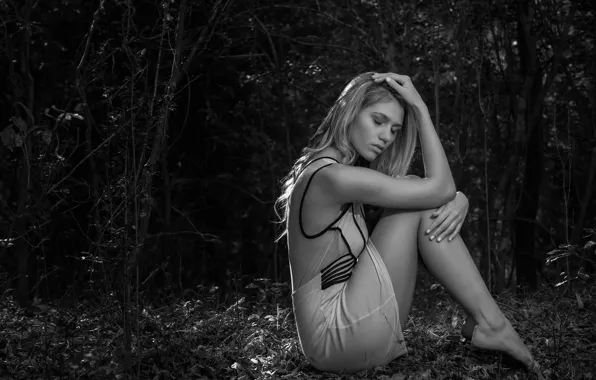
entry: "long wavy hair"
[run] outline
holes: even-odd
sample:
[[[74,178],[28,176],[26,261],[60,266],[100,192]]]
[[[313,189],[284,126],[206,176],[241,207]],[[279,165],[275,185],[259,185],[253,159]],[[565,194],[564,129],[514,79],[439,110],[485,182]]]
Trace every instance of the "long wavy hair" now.
[[[370,168],[393,177],[405,177],[414,154],[417,140],[418,122],[410,107],[397,92],[386,83],[376,83],[372,78],[373,72],[366,72],[354,77],[345,87],[339,97],[334,103],[289,172],[282,180],[282,189],[281,194],[275,203],[275,211],[279,219],[279,223],[284,225],[283,231],[276,242],[286,235],[289,212],[289,201],[298,176],[306,165],[317,153],[331,146],[339,150],[341,154],[341,163],[352,166],[358,159],[358,155],[351,143],[349,137],[350,128],[355,118],[361,110],[377,103],[395,100],[402,106],[405,112],[403,126],[398,132],[393,143],[370,163]]]

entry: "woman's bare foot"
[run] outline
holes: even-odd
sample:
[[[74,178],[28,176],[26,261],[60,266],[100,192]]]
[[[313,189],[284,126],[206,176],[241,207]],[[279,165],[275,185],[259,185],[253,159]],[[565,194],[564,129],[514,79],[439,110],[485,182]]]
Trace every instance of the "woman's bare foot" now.
[[[509,321],[505,319],[497,326],[489,326],[485,323],[476,324],[474,320],[468,317],[462,329],[461,333],[463,337],[469,339],[474,347],[483,349],[500,351],[508,354],[525,365],[529,370],[537,375],[539,379],[543,379],[538,364],[533,358],[529,350],[523,342]]]
[[[524,364],[528,367],[534,362],[532,355],[519,336],[507,320],[502,325],[495,329],[488,326],[476,325],[471,340],[473,346],[484,349],[502,351],[507,353]]]

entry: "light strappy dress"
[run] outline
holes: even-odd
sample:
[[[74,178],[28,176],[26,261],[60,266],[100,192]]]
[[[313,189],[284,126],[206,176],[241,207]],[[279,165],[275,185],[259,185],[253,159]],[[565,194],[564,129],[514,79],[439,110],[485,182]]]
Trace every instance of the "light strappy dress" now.
[[[314,234],[306,234],[302,219],[304,199],[316,174],[330,165],[339,164],[334,158],[322,157],[309,162],[305,167],[319,160],[326,160],[310,176],[302,194],[293,194],[290,201],[300,200],[300,204],[291,209],[288,224],[288,243],[292,276],[292,300],[297,329],[302,350],[308,361],[319,370],[333,372],[353,372],[385,364],[407,352],[399,319],[399,310],[390,277],[382,258],[369,237],[361,204],[346,204],[334,221],[321,231]],[[296,273],[291,261],[300,260],[302,256],[318,258],[310,263],[305,273]],[[314,250],[316,254],[303,255]],[[322,268],[323,262],[328,263]]]

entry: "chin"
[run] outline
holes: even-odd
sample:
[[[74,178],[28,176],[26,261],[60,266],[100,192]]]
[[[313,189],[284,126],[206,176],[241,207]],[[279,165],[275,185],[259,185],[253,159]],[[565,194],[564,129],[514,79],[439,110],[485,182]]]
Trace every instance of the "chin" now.
[[[383,152],[377,153],[375,152],[365,148],[366,149],[360,149],[356,148],[355,150],[358,157],[355,162],[364,161],[371,163]]]
[[[361,154],[360,156],[361,158],[369,163],[371,163],[381,154],[368,153],[366,154]]]

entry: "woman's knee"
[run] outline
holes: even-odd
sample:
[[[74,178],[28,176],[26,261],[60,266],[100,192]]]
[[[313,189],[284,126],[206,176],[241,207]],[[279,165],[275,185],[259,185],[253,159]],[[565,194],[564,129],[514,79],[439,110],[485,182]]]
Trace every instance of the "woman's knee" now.
[[[431,215],[434,213],[435,209],[402,209],[382,208],[378,210],[377,217],[375,221],[375,224],[382,218],[389,216],[396,215],[406,215],[411,218],[413,217],[420,221],[424,220],[427,226],[432,222]],[[422,178],[414,174],[410,174],[404,178],[411,179],[418,179]]]
[[[433,208],[429,209],[417,210],[420,215],[420,219],[422,224],[424,224],[428,225],[433,222],[431,217],[433,213],[434,213],[436,209]],[[411,174],[406,176],[406,178],[411,179],[419,179],[422,178],[414,174]]]
[[[377,209],[376,214],[376,216],[375,225],[381,218],[385,217],[398,214],[410,214],[416,211],[414,210],[405,209],[385,208],[381,207]],[[421,178],[415,175],[409,175],[405,176],[406,179]]]
[[[420,210],[407,209],[382,208],[380,215],[379,220],[384,218],[398,216],[401,218],[415,219],[418,221],[420,217]]]
[[[437,210],[435,209],[428,209],[424,210],[420,210],[420,225],[422,229],[425,229],[432,224],[433,220],[434,222],[433,213]]]

